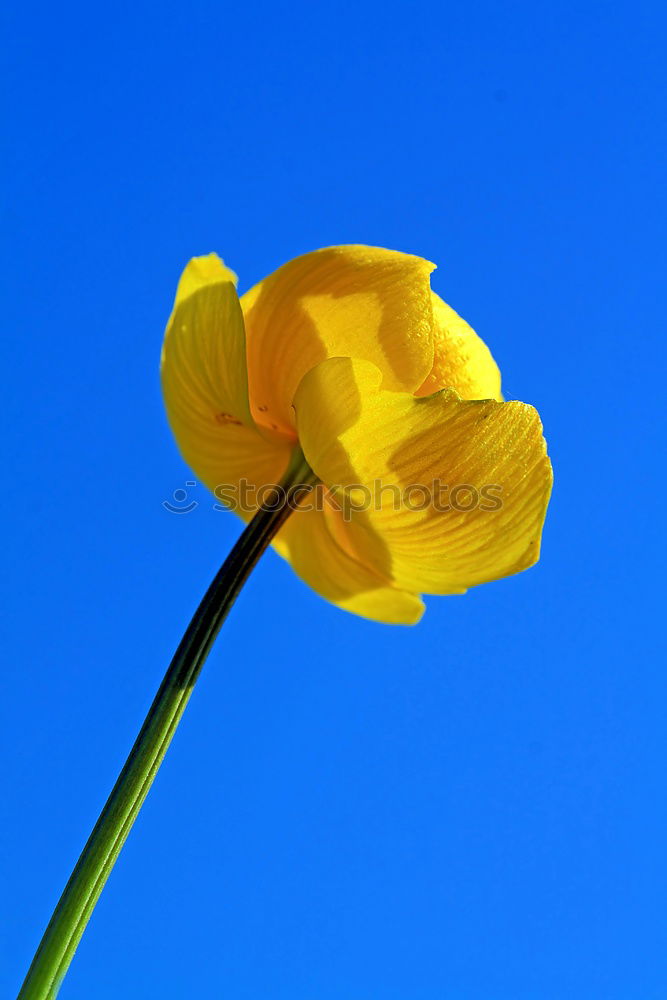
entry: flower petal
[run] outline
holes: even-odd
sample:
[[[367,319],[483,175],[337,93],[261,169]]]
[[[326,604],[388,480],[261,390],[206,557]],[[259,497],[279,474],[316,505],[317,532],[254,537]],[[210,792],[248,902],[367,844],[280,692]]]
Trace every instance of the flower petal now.
[[[290,261],[246,293],[241,299],[248,337],[248,364],[251,404],[256,421],[273,429],[289,433],[294,431],[293,396],[303,375],[321,360],[335,356],[354,356],[374,362],[383,374],[385,388],[413,391],[420,387],[433,367],[432,305],[429,276],[435,265],[418,257],[384,249],[362,246],[345,246],[322,249]]]
[[[288,442],[268,442],[257,432],[249,408],[243,318],[232,274],[215,255],[190,261],[180,282],[173,311],[166,330],[161,361],[162,386],[168,418],[183,458],[212,491],[224,485],[237,485],[242,478],[254,486],[278,482],[287,465],[291,449]]]
[[[444,388],[453,388],[462,399],[492,399],[501,400],[501,379],[500,372],[487,346],[469,325],[434,292],[432,298],[434,325],[434,342],[435,356],[432,370],[415,394],[419,396],[429,395]]]
[[[367,508],[350,510],[350,551],[405,590],[429,593],[460,593],[469,587],[521,571],[538,560],[541,531],[553,480],[538,415],[532,407],[517,402],[463,401],[450,389],[421,399],[380,389],[382,374],[372,363],[345,358],[324,361],[304,377],[295,398],[299,436],[308,463],[328,486],[359,487],[351,496],[351,507]]]
[[[299,577],[321,596],[345,610],[382,623],[407,625],[416,624],[424,613],[424,604],[417,595],[393,587],[384,577],[351,558],[339,546],[330,533],[322,509],[301,509],[292,513],[273,544],[277,551],[289,562]]]
[[[192,293],[209,284],[215,284],[221,281],[229,281],[236,287],[238,279],[236,273],[226,266],[220,257],[213,253],[192,258],[185,267],[178,284],[175,300],[174,308]]]

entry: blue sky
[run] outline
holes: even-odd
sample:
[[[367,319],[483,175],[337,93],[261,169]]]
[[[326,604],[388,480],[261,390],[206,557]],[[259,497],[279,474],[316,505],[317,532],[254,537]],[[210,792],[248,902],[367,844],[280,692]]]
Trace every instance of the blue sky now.
[[[0,958],[2,994],[14,996],[47,920],[198,599],[240,530],[234,515],[216,512],[202,487],[187,488],[200,506],[185,516],[169,514],[161,504],[193,477],[179,457],[164,418],[158,379],[159,346],[178,275],[189,256],[216,250],[238,272],[242,290],[292,256],[325,245],[359,241],[418,253],[439,263],[432,286],[480,331],[502,366],[506,394],[539,407],[557,477],[538,567],[459,598],[431,598],[421,626],[394,630],[345,615],[310,593],[272,552],[263,559],[223,630],[160,774],[83,940],[60,996],[65,1000],[231,998],[240,1000],[658,1000],[667,994],[664,617],[660,507],[665,493],[662,376],[665,349],[664,6],[655,2],[392,5],[361,1],[354,4],[226,4],[11,5],[6,15],[2,382],[4,467],[3,804],[1,871],[5,917]]]

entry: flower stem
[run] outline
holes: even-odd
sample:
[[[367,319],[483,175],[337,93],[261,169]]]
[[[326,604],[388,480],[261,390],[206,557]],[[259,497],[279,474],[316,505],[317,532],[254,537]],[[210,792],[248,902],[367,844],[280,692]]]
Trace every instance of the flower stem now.
[[[274,509],[260,508],[242,534],[208,589],[184,635],[153,702],[135,743],[68,882],[41,941],[17,1000],[53,1000],[56,996],[90,916],[154,779],[189,699],[204,662],[226,617],[250,572],[293,508],[284,499],[292,487],[315,481],[301,451],[297,447],[282,482],[283,502]]]

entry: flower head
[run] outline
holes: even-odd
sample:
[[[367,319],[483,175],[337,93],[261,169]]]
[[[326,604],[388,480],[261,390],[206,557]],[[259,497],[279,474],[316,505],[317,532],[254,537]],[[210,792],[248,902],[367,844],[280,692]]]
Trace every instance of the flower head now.
[[[523,570],[536,562],[552,478],[538,413],[525,403],[502,401],[499,370],[483,340],[429,288],[433,265],[419,257],[366,246],[339,246],[316,251],[288,262],[238,299],[235,276],[215,254],[192,259],[181,276],[162,351],[162,382],[168,417],[184,459],[206,485],[247,518],[267,485],[279,483],[298,446],[321,484],[317,498],[304,496],[273,544],[313,589],[344,609],[382,622],[412,624],[424,613],[420,594],[452,594]]]

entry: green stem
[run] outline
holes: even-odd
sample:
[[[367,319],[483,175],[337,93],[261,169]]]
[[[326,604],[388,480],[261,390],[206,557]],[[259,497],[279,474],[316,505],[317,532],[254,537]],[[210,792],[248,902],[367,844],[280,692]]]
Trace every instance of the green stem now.
[[[291,512],[290,504],[283,503],[275,510],[260,509],[249,523],[208,589],[179,645],[127,760],[82,853],[49,923],[20,992],[18,1000],[54,1000],[92,912],[164,757],[206,658],[225,619],[244,583],[261,555]],[[298,447],[281,485],[286,492],[296,485],[313,483],[313,475]]]

